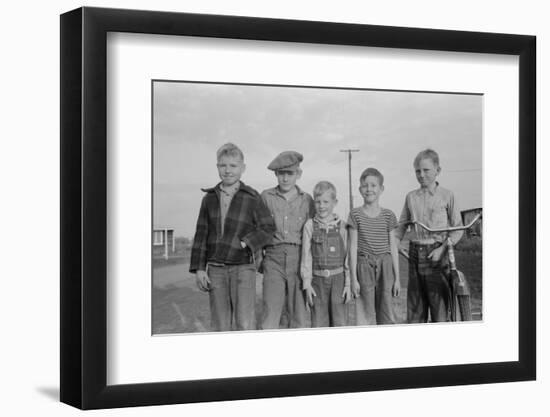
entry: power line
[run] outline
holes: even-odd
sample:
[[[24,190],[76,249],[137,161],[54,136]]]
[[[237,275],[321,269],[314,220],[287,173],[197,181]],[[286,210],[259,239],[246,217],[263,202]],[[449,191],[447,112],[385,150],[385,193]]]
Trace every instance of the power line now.
[[[340,152],[344,152],[348,153],[348,164],[349,184],[349,204],[350,208],[349,211],[351,212],[353,205],[352,184],[351,166],[352,152],[359,152],[359,150],[357,149],[347,149],[343,150],[340,150]]]
[[[444,170],[441,172],[448,172],[446,173],[453,172],[475,172],[482,171],[482,169],[480,168],[476,169],[470,169],[452,170]]]

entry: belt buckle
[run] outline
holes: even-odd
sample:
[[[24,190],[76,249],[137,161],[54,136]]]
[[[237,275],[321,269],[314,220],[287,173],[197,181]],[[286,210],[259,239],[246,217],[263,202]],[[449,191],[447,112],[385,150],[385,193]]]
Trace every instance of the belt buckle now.
[[[330,275],[330,270],[326,269],[325,269],[322,271],[324,276],[327,277],[331,276]]]

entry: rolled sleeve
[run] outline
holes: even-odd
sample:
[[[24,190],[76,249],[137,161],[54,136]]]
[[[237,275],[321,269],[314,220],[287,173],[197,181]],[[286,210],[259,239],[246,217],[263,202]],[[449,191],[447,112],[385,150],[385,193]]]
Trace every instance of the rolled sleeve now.
[[[402,240],[406,232],[408,225],[408,223],[411,219],[411,214],[409,208],[408,203],[406,198],[399,220],[394,229],[396,239]]]
[[[303,229],[302,242],[302,255],[301,264],[300,268],[301,276],[304,286],[309,285],[312,280],[312,263],[311,242],[313,231],[313,223],[312,219],[308,219],[305,224]]]
[[[448,211],[449,219],[449,223],[451,227],[463,226],[461,213],[458,205],[455,198],[454,193],[451,192],[449,196],[449,207]],[[456,231],[448,233],[450,238],[455,245],[460,241],[463,235],[464,231]]]

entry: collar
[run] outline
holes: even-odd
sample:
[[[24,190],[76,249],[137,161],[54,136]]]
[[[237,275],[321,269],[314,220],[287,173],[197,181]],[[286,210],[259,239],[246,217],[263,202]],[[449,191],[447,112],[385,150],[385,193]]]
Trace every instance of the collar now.
[[[313,221],[317,223],[322,227],[327,228],[332,226],[336,226],[340,222],[340,218],[337,214],[333,213],[333,215],[332,219],[327,222],[325,222],[321,220],[315,215],[313,219]]]
[[[436,180],[435,185],[433,191],[431,191],[425,188],[420,187],[417,191],[418,194],[421,194],[428,193],[433,196],[434,195],[437,193],[439,186],[439,184]]]
[[[240,181],[239,182],[239,187],[237,191],[236,192],[237,194],[240,190],[241,191],[245,192],[253,196],[256,196],[256,192],[251,187],[247,186],[244,182]],[[217,193],[221,192],[221,182],[212,187],[208,188],[201,188],[202,191],[206,193]]]
[[[266,191],[268,194],[275,195],[283,197],[283,194],[278,191],[278,186],[275,186],[275,187],[267,189]],[[297,184],[296,186],[297,194],[299,195],[303,195],[304,193],[304,192]]]
[[[221,183],[219,187],[220,189],[220,191],[227,195],[232,196],[239,190],[240,186],[240,181],[238,181],[238,182],[228,187],[224,187]]]

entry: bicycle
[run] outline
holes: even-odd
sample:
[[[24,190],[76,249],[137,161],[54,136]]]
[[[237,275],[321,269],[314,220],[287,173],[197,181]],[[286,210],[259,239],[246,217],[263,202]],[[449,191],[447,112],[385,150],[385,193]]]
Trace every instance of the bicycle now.
[[[450,297],[451,321],[472,321],[472,316],[469,285],[465,276],[462,272],[457,269],[454,248],[454,244],[450,238],[449,233],[455,231],[465,231],[471,228],[476,222],[482,218],[482,213],[478,213],[468,225],[435,229],[429,227],[418,221],[409,221],[405,223],[421,227],[428,232],[433,233],[448,233],[445,240],[450,270],[447,278],[449,282]],[[408,253],[401,249],[398,251],[405,257],[409,259]]]

